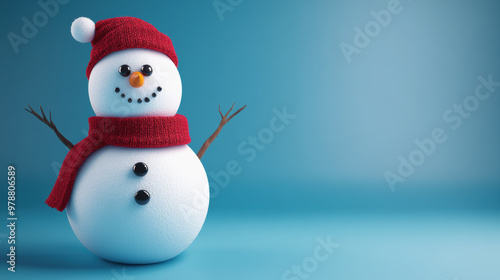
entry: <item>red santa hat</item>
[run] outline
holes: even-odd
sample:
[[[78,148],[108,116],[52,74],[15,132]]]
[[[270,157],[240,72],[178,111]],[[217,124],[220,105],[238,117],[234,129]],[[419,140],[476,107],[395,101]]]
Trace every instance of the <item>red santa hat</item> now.
[[[133,48],[142,48],[154,50],[161,52],[167,55],[177,67],[178,61],[171,39],[166,35],[160,32],[152,25],[140,19],[132,17],[120,17],[101,20],[94,24],[89,18],[81,17],[75,20],[72,24],[71,29],[72,36],[78,41],[84,43],[91,42],[92,46],[90,61],[87,67],[86,74],[88,79],[93,68],[102,58],[111,53],[116,51]]]

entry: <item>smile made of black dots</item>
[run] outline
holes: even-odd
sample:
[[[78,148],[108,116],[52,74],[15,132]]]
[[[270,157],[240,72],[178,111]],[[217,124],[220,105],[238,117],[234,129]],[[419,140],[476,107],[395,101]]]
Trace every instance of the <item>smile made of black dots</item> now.
[[[151,95],[152,99],[153,98],[157,97],[157,93],[155,92],[154,91]],[[150,100],[149,96],[144,98],[144,102],[148,103]],[[137,103],[142,103],[143,101],[141,98],[136,99]],[[120,93],[120,88],[116,87],[115,90],[116,93]],[[129,98],[127,99],[128,103],[132,103],[133,101],[133,99],[131,98]],[[121,98],[126,98],[126,97],[125,93],[121,93]],[[162,88],[158,86],[157,89],[158,92],[161,92],[162,90]]]

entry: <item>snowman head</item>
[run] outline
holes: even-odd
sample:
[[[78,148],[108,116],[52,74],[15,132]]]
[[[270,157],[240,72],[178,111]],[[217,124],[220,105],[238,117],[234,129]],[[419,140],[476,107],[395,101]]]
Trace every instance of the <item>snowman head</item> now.
[[[151,25],[139,19],[130,17],[116,18],[99,21],[95,24],[89,19],[81,17],[75,20],[72,25],[71,30],[73,37],[80,42],[92,42],[91,59],[87,68],[87,76],[89,80],[89,96],[92,107],[97,116],[112,117],[167,116],[173,116],[177,113],[182,95],[182,88],[180,76],[177,70],[177,58],[170,39]]]

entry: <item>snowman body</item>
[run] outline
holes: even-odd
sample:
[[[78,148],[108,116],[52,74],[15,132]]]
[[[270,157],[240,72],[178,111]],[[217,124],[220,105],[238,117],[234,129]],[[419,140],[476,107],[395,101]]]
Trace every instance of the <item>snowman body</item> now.
[[[67,209],[67,214],[72,228],[78,238],[87,249],[96,255],[115,262],[140,264],[160,262],[174,257],[186,249],[196,237],[204,222],[208,208],[208,182],[204,168],[195,153],[186,145],[164,148],[129,148],[110,146],[103,147],[89,156],[79,170]],[[146,190],[150,196],[149,202],[144,205],[138,204],[133,196],[140,190]],[[142,176],[135,175],[132,168],[137,162],[146,163],[149,172]]]
[[[197,236],[204,222],[208,210],[209,188],[206,173],[196,154],[186,145],[156,148],[131,148],[112,146],[104,146],[87,157],[78,171],[67,208],[67,215],[74,233],[87,249],[98,256],[111,261],[132,264],[144,264],[164,261],[176,256],[187,248]],[[174,63],[166,54],[155,50],[140,48],[130,48],[110,53],[97,62],[90,73],[89,80],[89,96],[92,107],[97,116],[108,117],[142,117],[157,116],[170,117],[175,116],[180,105],[182,90],[180,76]],[[79,18],[72,24],[72,33],[74,38],[81,42],[89,42],[93,37],[93,22],[86,18]],[[137,163],[147,167],[147,172],[136,173]],[[148,194],[147,200],[137,198],[140,192]]]

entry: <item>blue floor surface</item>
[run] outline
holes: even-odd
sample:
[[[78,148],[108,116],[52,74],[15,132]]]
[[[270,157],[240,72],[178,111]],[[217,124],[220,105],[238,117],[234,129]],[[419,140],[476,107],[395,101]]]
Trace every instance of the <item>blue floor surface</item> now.
[[[498,279],[500,275],[500,215],[489,213],[436,214],[431,212],[416,214],[369,214],[365,213],[349,214],[317,212],[281,215],[242,215],[218,212],[210,213],[204,227],[196,240],[184,253],[167,262],[150,265],[123,265],[105,261],[88,252],[75,237],[64,214],[50,212],[50,216],[43,219],[35,215],[26,215],[18,222],[16,273],[9,273],[4,262],[0,279],[76,279],[128,280],[155,279],[282,279],[403,280],[480,280]],[[2,251],[6,251],[6,240],[4,235],[0,237]]]

